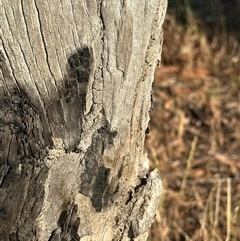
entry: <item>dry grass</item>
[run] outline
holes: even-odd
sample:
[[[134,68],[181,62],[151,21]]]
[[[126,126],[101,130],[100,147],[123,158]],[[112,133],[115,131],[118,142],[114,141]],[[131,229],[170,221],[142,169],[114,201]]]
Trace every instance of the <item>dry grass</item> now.
[[[187,13],[188,18],[187,27],[178,24],[174,15],[167,15],[164,28],[165,38],[163,50],[163,66],[156,70],[153,89],[155,94],[154,109],[151,115],[151,131],[146,140],[146,149],[148,153],[152,168],[158,168],[163,181],[164,190],[156,219],[152,227],[149,237],[151,241],[213,240],[230,240],[235,241],[240,240],[240,111],[240,59],[239,44],[233,37],[222,34],[221,37],[209,37],[202,30],[189,7]]]

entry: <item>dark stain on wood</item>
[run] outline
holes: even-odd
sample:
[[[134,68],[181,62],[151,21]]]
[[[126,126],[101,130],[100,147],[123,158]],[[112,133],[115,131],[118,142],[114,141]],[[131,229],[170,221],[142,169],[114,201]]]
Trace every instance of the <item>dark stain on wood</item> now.
[[[63,241],[65,240],[78,241],[80,240],[80,236],[78,234],[78,228],[80,224],[80,219],[77,214],[78,214],[78,205],[73,203],[70,203],[67,208],[66,210],[62,211],[62,212],[59,217],[58,222],[58,226],[61,227],[53,231],[48,241]]]
[[[104,191],[108,186],[108,178],[111,170],[110,169],[103,166],[100,166],[98,169],[94,184],[92,190],[92,198],[91,198],[93,206],[94,206],[95,210],[99,212],[101,211],[104,204],[103,201],[106,196]],[[109,195],[108,196],[109,198]]]
[[[66,72],[63,79],[63,86],[58,88],[58,99],[51,98],[51,102],[47,103],[47,108],[46,108],[48,119],[50,122],[51,128],[55,137],[62,138],[64,142],[64,147],[67,153],[75,150],[81,139],[82,129],[82,124],[84,116],[84,112],[86,108],[86,102],[87,88],[89,80],[93,59],[91,51],[89,47],[84,47],[71,54],[68,58],[66,68]]]
[[[2,82],[7,84],[0,89],[0,228],[1,240],[35,240],[35,219],[39,216],[42,205],[44,194],[44,182],[46,180],[48,169],[42,160],[48,155],[47,147],[51,147],[52,143],[50,134],[47,127],[42,124],[43,120],[40,111],[33,103],[29,95],[17,85],[15,86],[8,66],[2,52],[0,52],[0,68],[3,78]]]
[[[64,141],[66,150],[71,151],[80,140],[82,130],[81,126],[86,104],[86,97],[87,85],[92,61],[90,52],[87,47],[72,54],[68,61],[67,65],[68,72],[64,80],[64,90],[58,89],[59,94],[58,98],[52,97],[50,102],[45,101],[45,110],[43,110],[34,93],[28,91],[25,86],[18,86],[12,76],[8,65],[2,52],[0,50],[0,70],[3,76],[2,83],[6,83],[0,90],[0,232],[1,240],[35,240],[35,222],[40,213],[44,196],[44,186],[48,173],[48,168],[43,161],[48,154],[48,149],[53,147],[52,137],[62,137]],[[73,224],[70,224],[72,232],[76,232],[79,220],[77,217]],[[70,62],[73,57],[74,63]],[[66,117],[65,121],[62,116]]]
[[[90,147],[87,151],[83,159],[83,163],[85,171],[81,175],[81,183],[79,186],[79,191],[83,194],[87,196],[91,197],[92,203],[96,211],[100,212],[104,206],[108,205],[108,199],[113,195],[109,193],[108,185],[109,187],[108,178],[111,170],[102,164],[102,157],[104,153],[105,148],[114,145],[114,138],[118,132],[110,130],[110,124],[106,121],[105,125],[99,129],[93,134],[92,139],[92,143]]]
[[[41,207],[44,194],[44,183],[46,179],[48,170],[43,161],[44,157],[48,155],[47,146],[51,146],[51,139],[42,125],[41,119],[37,109],[32,104],[26,94],[22,91],[15,89],[10,96],[3,92],[0,101],[1,104],[0,109],[0,214],[0,233],[4,240],[34,240],[35,235],[34,227],[34,223],[40,212]]]

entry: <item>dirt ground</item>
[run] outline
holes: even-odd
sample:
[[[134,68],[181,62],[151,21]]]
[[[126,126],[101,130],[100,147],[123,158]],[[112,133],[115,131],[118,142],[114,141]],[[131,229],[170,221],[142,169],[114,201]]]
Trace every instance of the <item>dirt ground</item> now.
[[[161,68],[156,70],[153,87],[154,95],[154,107],[151,114],[150,131],[146,139],[146,148],[150,161],[151,169],[158,168],[163,184],[164,190],[157,215],[148,238],[152,241],[193,240],[240,240],[240,66],[240,54],[239,41],[229,33],[221,31],[223,37],[219,37],[219,42],[214,44],[214,37],[206,34],[205,44],[200,41],[202,33],[200,28],[196,28],[199,15],[185,6],[191,16],[185,26],[179,23],[171,8],[166,18],[164,30],[165,38],[163,50],[163,62]],[[223,5],[227,1],[222,1]]]

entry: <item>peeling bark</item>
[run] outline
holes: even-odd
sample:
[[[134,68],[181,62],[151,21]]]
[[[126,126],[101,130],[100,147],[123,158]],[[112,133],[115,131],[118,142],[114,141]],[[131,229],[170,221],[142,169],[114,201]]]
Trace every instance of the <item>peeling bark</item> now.
[[[93,1],[83,0],[45,1],[1,0],[0,5],[0,234],[1,240],[11,241],[28,240],[32,241],[89,240],[146,240],[148,230],[154,218],[161,192],[161,182],[156,171],[149,172],[148,161],[143,151],[145,135],[148,124],[151,105],[151,88],[154,70],[160,59],[162,36],[161,28],[167,5],[166,0],[114,1],[103,0]]]

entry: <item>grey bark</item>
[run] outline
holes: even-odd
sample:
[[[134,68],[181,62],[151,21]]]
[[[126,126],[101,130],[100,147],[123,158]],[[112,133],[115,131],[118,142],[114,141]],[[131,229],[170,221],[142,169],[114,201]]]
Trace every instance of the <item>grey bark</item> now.
[[[0,0],[0,240],[22,241],[89,240],[146,240],[148,230],[154,218],[161,192],[161,182],[156,171],[149,172],[148,161],[143,151],[145,135],[149,120],[149,113],[151,106],[151,88],[154,70],[160,59],[162,36],[161,28],[166,10],[166,0],[123,0],[119,1],[101,0],[67,0],[63,1],[11,0]]]

